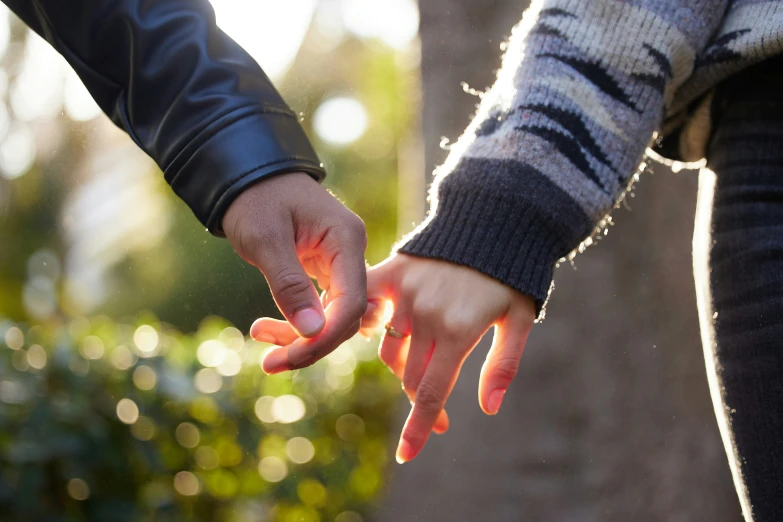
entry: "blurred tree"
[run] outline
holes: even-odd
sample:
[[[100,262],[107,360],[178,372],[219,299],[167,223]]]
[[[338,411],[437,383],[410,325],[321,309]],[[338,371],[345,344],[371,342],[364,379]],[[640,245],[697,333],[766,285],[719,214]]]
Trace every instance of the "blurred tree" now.
[[[496,418],[486,417],[478,407],[476,395],[479,371],[488,347],[488,338],[467,361],[447,408],[451,418],[451,432],[432,439],[417,460],[394,469],[392,485],[378,517],[380,521],[418,520],[547,521],[739,521],[741,516],[708,394],[698,330],[690,257],[690,239],[696,192],[696,177],[688,173],[675,175],[659,167],[657,176],[644,175],[636,197],[615,213],[617,224],[600,243],[575,259],[576,270],[564,265],[556,273],[557,284],[546,321],[534,328],[519,374]],[[500,65],[499,45],[522,14],[523,3],[510,0],[431,0],[420,3],[424,100],[424,135],[428,172],[446,157],[439,145],[442,136],[458,137],[478,101],[462,92],[461,81],[479,90],[493,83],[493,68]],[[400,409],[407,414],[408,404],[401,399]]]

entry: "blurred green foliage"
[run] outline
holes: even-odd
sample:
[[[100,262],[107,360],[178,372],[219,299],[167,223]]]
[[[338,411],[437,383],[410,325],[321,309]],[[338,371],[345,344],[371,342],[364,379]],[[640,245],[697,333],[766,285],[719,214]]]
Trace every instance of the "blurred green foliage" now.
[[[67,203],[103,174],[91,162],[108,147],[100,138],[107,133],[105,116],[85,122],[74,122],[61,115],[48,122],[18,122],[42,140],[33,166],[19,178],[0,181],[0,313],[19,322],[33,319],[23,300],[24,289],[31,279],[27,264],[33,254],[42,250],[53,253],[66,270],[61,279],[54,281],[58,298],[56,316],[74,316],[97,313],[119,318],[144,309],[184,331],[192,331],[206,315],[220,315],[245,331],[258,316],[279,316],[262,274],[236,256],[227,241],[209,235],[155,171],[155,197],[163,201],[165,219],[150,221],[147,229],[157,227],[167,232],[145,246],[130,248],[109,265],[101,283],[107,296],[96,306],[85,310],[64,299],[64,287],[69,284],[67,269],[74,241],[88,234],[105,235],[105,230],[80,231],[81,237],[69,237],[65,217]],[[367,254],[370,264],[384,260],[397,236],[398,169],[400,165],[401,145],[411,132],[419,106],[416,51],[397,51],[375,41],[364,41],[346,33],[339,44],[325,51],[314,28],[310,30],[289,73],[277,83],[282,95],[298,114],[329,173],[324,185],[365,221],[370,239]],[[360,102],[367,112],[368,126],[358,141],[338,146],[322,140],[313,127],[313,116],[322,102],[336,96],[347,96]],[[16,81],[23,52],[10,53],[0,61],[11,85]],[[12,28],[17,49],[23,50],[30,37],[16,21]],[[0,91],[0,103],[11,105],[9,95]],[[106,198],[119,197],[123,194],[105,194]],[[143,202],[139,202],[138,211],[144,214]],[[104,227],[120,224],[103,222]]]
[[[185,335],[146,314],[129,323],[117,323],[106,317],[79,319],[60,325],[27,327],[0,319],[0,519],[19,521],[202,521],[361,522],[384,481],[384,470],[391,453],[386,441],[394,393],[400,390],[395,378],[374,359],[373,345],[363,340],[353,341],[311,368],[290,374],[266,377],[257,363],[266,346],[246,339],[224,319],[206,318],[193,335]]]
[[[389,424],[400,391],[398,382],[376,359],[374,345],[355,339],[314,367],[288,375],[265,377],[258,364],[264,346],[241,337],[256,317],[279,315],[261,273],[235,255],[227,241],[210,236],[150,163],[127,163],[130,141],[102,117],[76,122],[57,109],[44,117],[21,118],[14,95],[27,63],[32,35],[12,16],[10,49],[0,59],[0,112],[12,130],[34,137],[36,154],[29,168],[12,176],[0,169],[0,521],[58,521],[361,522],[376,500],[392,450],[387,443]],[[415,46],[405,52],[346,32],[328,45],[312,26],[290,71],[277,84],[313,142],[329,173],[324,185],[367,223],[369,263],[382,261],[397,235],[398,170],[419,109],[418,61]],[[361,137],[351,144],[331,145],[315,132],[313,116],[324,101],[336,96],[352,97],[366,109],[368,125]],[[144,225],[113,238],[115,249],[84,258],[74,254],[92,239],[106,237],[146,213]],[[95,262],[101,275],[86,288],[73,286],[73,270]],[[88,307],[73,299],[74,288],[94,292],[102,298]],[[144,185],[128,213],[116,213],[124,198]],[[230,364],[205,367],[217,346]],[[99,217],[79,222],[72,204],[81,197],[81,210]],[[89,191],[108,180],[116,184],[97,194]],[[0,144],[6,139],[0,124]]]

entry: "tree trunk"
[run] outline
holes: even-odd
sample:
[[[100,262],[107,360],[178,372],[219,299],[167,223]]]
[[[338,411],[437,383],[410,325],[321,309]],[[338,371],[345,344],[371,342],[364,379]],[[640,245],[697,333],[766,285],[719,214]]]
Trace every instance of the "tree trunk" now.
[[[478,374],[489,344],[486,339],[468,360],[447,407],[451,420],[451,431],[442,437],[433,437],[417,460],[393,469],[388,492],[376,518],[381,522],[418,521],[633,521],[640,522],[741,521],[741,515],[709,398],[698,328],[690,252],[697,181],[693,172],[673,173],[658,168],[658,174],[643,176],[635,198],[627,200],[632,210],[617,210],[608,236],[575,260],[576,270],[566,265],[556,271],[556,286],[545,323],[534,327],[519,374],[496,418],[485,417],[477,403]],[[428,172],[446,157],[438,145],[442,136],[456,138],[468,122],[478,100],[462,92],[461,81],[481,90],[491,84],[500,62],[499,45],[519,19],[524,5],[512,0],[428,0],[421,3],[422,69],[424,96],[423,129]],[[401,405],[399,429],[409,408]]]

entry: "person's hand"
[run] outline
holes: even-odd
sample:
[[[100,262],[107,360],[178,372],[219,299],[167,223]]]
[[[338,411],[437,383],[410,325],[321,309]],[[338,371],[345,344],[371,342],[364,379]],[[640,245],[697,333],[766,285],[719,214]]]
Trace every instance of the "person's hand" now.
[[[265,371],[273,373],[307,366],[329,353],[357,332],[366,309],[366,267],[364,255],[367,239],[363,222],[307,174],[291,172],[264,180],[247,189],[231,204],[222,221],[223,229],[232,246],[243,259],[259,268],[266,278],[278,307],[288,322],[265,319],[260,321],[288,327],[289,323],[298,335],[286,346],[269,355],[264,362]],[[321,289],[329,289],[333,299],[325,312],[310,277],[315,277]],[[273,337],[259,339],[278,344]],[[255,323],[250,332],[259,328]]]
[[[493,343],[482,369],[479,385],[479,404],[487,414],[494,415],[498,412],[506,391],[517,372],[524,347],[536,316],[534,300],[473,269],[443,261],[398,254],[368,271],[368,310],[363,319],[362,330],[365,334],[384,324],[385,301],[393,303],[393,312],[379,350],[380,357],[402,381],[404,389],[413,399],[413,407],[404,427],[397,451],[397,461],[402,463],[412,460],[425,445],[431,430],[448,426],[444,408],[466,358],[490,327],[497,326]]]

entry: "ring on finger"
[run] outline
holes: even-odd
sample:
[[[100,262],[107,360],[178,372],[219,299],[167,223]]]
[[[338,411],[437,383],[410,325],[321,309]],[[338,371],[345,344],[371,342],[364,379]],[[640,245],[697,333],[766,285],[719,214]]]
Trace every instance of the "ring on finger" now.
[[[385,324],[385,329],[388,335],[391,337],[399,339],[404,339],[408,337],[409,337],[409,335],[401,333],[401,332],[392,327],[390,323]]]

